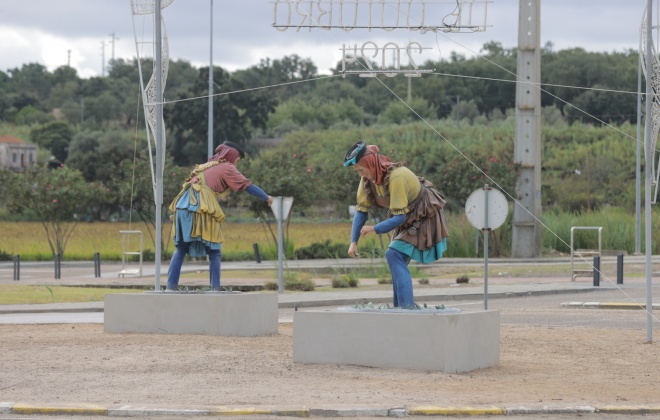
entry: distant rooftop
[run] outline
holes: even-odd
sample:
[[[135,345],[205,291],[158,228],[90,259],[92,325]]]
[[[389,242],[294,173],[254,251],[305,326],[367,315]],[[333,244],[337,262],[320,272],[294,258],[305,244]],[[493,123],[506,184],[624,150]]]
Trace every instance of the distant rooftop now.
[[[13,136],[9,135],[0,135],[0,143],[7,143],[20,144],[24,144],[26,143],[22,140]]]

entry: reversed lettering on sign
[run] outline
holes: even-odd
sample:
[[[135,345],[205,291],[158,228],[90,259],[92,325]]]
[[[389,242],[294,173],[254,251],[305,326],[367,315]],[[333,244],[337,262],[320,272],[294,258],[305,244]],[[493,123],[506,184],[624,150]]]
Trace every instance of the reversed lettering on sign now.
[[[362,77],[374,77],[378,74],[383,74],[388,77],[393,77],[399,74],[403,74],[408,77],[417,77],[424,73],[432,72],[434,70],[427,70],[419,69],[416,62],[413,57],[414,54],[420,55],[423,50],[430,50],[433,48],[424,48],[418,43],[413,41],[409,43],[404,47],[399,47],[395,42],[388,42],[382,48],[372,41],[366,41],[360,48],[356,43],[352,47],[343,44],[341,49],[342,53],[342,74],[358,74]],[[349,70],[346,65],[356,64],[363,67],[361,68]],[[404,56],[404,61],[402,69],[402,53]],[[374,67],[374,64],[378,65],[380,62],[380,68]]]
[[[379,29],[390,31],[397,29],[405,29],[425,32],[440,30],[446,32],[479,32],[486,31],[487,7],[490,0],[461,0],[449,1],[427,0],[274,0],[274,16],[273,27],[280,31],[285,31],[289,28],[294,28],[298,31],[304,28],[310,31],[314,28],[328,30],[334,28],[350,31],[354,29]]]

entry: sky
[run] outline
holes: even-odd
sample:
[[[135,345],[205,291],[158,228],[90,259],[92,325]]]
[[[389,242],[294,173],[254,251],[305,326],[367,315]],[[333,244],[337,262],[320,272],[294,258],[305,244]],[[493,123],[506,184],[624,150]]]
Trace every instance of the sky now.
[[[301,0],[299,7],[292,6],[289,18],[287,3],[295,0],[173,0],[162,11],[171,59],[188,61],[195,67],[208,66],[212,54],[214,65],[230,71],[247,68],[267,59],[278,59],[295,54],[312,60],[322,74],[328,74],[342,59],[342,47],[350,53],[354,47],[365,55],[373,54],[372,60],[397,67],[392,48],[402,49],[399,67],[411,66],[408,56],[418,63],[431,59],[448,58],[452,52],[470,57],[477,53],[486,42],[497,41],[505,48],[517,48],[519,0],[488,0],[474,6],[472,24],[484,27],[484,31],[457,33],[410,31],[406,28],[387,31],[378,28],[345,30],[339,27],[328,30],[317,28],[296,30],[294,26],[307,23],[302,16],[316,0]],[[107,63],[112,58],[134,59],[138,51],[142,57],[153,57],[153,15],[132,15],[131,0],[0,0],[0,70],[6,72],[29,63],[40,63],[50,71],[69,64],[84,78],[107,74]],[[555,51],[576,47],[595,52],[618,52],[639,48],[639,30],[647,0],[541,0],[541,46],[551,42]],[[381,21],[391,25],[395,18],[392,10],[400,10],[399,26],[420,22],[424,2],[424,24],[439,25],[445,16],[451,22],[454,4],[447,0],[401,0],[400,9],[395,9],[397,0],[387,0],[387,12],[380,8],[381,0],[357,0],[359,12],[355,13],[355,0],[324,0],[326,14],[321,22],[346,25],[355,21],[358,26],[379,25]],[[412,53],[406,54],[405,47],[412,43]],[[318,8],[311,11],[316,23]],[[384,46],[391,42],[389,56]],[[213,37],[212,51],[210,45],[211,25]],[[172,0],[161,0],[164,5]]]

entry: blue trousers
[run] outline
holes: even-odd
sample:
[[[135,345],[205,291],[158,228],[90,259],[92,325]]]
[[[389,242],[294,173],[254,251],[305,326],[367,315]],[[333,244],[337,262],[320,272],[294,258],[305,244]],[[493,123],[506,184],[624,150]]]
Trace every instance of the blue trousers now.
[[[408,266],[410,261],[410,257],[392,248],[388,248],[385,254],[386,260],[392,276],[393,284],[393,302],[395,307],[407,309],[413,309],[415,306],[413,292],[412,278]]]
[[[190,242],[180,242],[176,247],[176,249],[172,257],[168,271],[167,290],[177,290],[181,269],[185,255],[187,254],[191,244]],[[220,290],[220,276],[221,254],[221,250],[212,250],[207,246],[206,248],[209,259],[210,281],[210,286],[212,290]]]

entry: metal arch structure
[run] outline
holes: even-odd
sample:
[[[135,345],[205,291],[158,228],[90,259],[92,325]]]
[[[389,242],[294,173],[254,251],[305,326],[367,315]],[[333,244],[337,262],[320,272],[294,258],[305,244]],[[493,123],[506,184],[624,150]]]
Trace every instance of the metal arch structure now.
[[[155,10],[155,0],[131,0],[132,15],[143,15],[154,14]],[[171,4],[175,0],[161,0],[161,10],[165,8]]]
[[[155,58],[157,55],[155,50],[156,46],[155,40],[147,42],[139,41],[136,30],[135,20],[135,16],[155,14],[155,0],[131,0],[131,6],[133,21],[133,26],[136,48],[137,60],[143,105],[147,127],[147,135],[150,161],[152,170],[152,181],[155,195],[156,191],[156,174],[154,169],[152,143],[155,150],[157,115],[156,110],[157,98],[158,94],[157,89]],[[164,20],[161,16],[161,25],[162,31],[160,43],[160,51],[161,75],[160,79],[161,89],[161,96],[164,91],[169,67],[169,48],[167,34]],[[154,69],[146,87],[143,83],[142,58],[140,44],[153,44],[154,54]],[[163,146],[160,151],[161,157],[164,158],[166,149],[165,145],[164,126],[162,126],[163,131]],[[161,6],[161,10],[170,5],[175,0],[163,0]]]
[[[160,290],[160,281],[162,229],[163,179],[165,150],[165,129],[163,119],[163,94],[169,66],[169,51],[164,22],[161,11],[173,2],[173,0],[131,0],[131,7],[141,91],[142,95],[149,152],[150,164],[154,193],[156,230],[155,251],[155,285],[154,290]],[[143,16],[153,14],[153,42],[139,42],[135,28],[135,16]],[[153,44],[153,71],[147,86],[143,86],[142,61],[140,50],[141,44]],[[152,151],[150,131],[153,135],[153,140],[155,147],[155,152]],[[153,159],[154,154],[156,158],[155,169]]]
[[[645,247],[646,265],[645,269],[646,279],[646,302],[647,340],[650,344],[653,340],[653,328],[652,303],[653,299],[652,284],[652,210],[651,206],[652,196],[652,183],[655,182],[657,190],[657,181],[650,169],[654,166],[655,146],[657,139],[657,129],[653,130],[653,117],[656,113],[653,105],[657,105],[657,86],[651,78],[657,75],[657,55],[653,43],[652,23],[653,11],[652,0],[647,0],[647,5],[644,11],[643,30],[640,39],[645,39],[641,43],[645,44],[646,49],[640,52],[640,56],[644,54],[646,66],[642,66],[646,71],[647,75],[645,92],[647,100],[645,104],[646,118],[644,127],[645,137],[645,160],[646,164],[644,181],[645,199],[644,211],[645,215]]]
[[[658,135],[660,131],[660,60],[654,40],[646,35],[650,32],[647,27],[647,9],[645,7],[640,27],[640,41],[639,54],[642,70],[646,78],[649,77],[647,69],[650,63],[651,72],[650,78],[652,91],[651,104],[651,134],[648,139],[645,137],[645,144],[650,141],[650,149],[654,155],[649,157],[652,164],[651,169],[652,179],[654,179],[654,190],[652,196],[652,202],[656,204],[658,193],[658,186],[660,175],[658,169],[660,166],[660,157],[656,164],[655,153]],[[646,48],[650,48],[652,57],[649,64],[647,60]],[[647,147],[644,148],[646,154]]]

